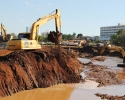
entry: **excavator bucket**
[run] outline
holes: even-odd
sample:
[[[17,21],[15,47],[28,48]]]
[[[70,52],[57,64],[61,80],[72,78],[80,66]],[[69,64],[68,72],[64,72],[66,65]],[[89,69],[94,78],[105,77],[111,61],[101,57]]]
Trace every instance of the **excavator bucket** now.
[[[57,32],[53,31],[51,33],[51,30],[49,35],[48,33],[48,40],[51,42],[55,43],[57,45],[61,42],[62,38],[62,33]]]

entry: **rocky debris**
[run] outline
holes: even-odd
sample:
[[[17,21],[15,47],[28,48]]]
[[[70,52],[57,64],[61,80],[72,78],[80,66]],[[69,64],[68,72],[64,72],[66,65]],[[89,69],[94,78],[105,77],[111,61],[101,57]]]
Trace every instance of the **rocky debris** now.
[[[105,57],[103,56],[97,56],[90,58],[90,60],[95,61],[104,61],[105,59]]]
[[[110,70],[111,69],[106,66],[98,65],[94,65],[92,64],[94,63],[90,62],[86,64],[82,64],[84,65],[84,72],[86,76],[85,79],[87,79],[95,81],[99,83],[98,87],[103,86],[111,85],[122,84],[122,82],[119,78],[118,80],[117,74],[116,74]]]
[[[55,84],[64,83],[77,83],[81,81],[81,76],[80,74],[82,70],[82,64],[78,61],[77,57],[78,58],[77,54],[74,53],[76,52],[67,52],[63,49],[59,48],[47,47],[43,47],[42,50],[30,51],[17,50],[12,52],[11,53],[6,55],[0,56],[0,97],[11,95],[19,91],[32,89],[35,88],[43,88],[55,85]]]
[[[119,96],[115,95],[117,96],[113,96],[106,94],[96,93],[95,95],[99,97],[101,97],[101,99],[112,100],[125,100],[125,95],[123,96]]]

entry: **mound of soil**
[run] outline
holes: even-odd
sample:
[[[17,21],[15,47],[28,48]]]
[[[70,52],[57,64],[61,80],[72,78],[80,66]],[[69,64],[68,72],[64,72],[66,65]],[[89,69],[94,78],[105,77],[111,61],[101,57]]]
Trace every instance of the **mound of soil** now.
[[[107,94],[96,93],[95,95],[99,97],[101,97],[101,99],[112,100],[125,100],[125,95],[123,96],[116,96],[118,95],[114,96],[111,96]]]
[[[79,57],[83,57],[81,58],[88,57],[89,58],[95,56],[99,56],[100,54],[99,53],[102,48],[103,47],[97,47],[89,46],[85,46],[87,47],[80,48],[79,51]],[[115,51],[111,51],[107,49],[100,55],[105,56],[109,56],[118,57],[122,58],[122,54],[121,53],[114,50]]]
[[[105,59],[105,57],[103,56],[97,56],[90,58],[90,60],[95,61],[104,61]]]
[[[86,76],[85,79],[87,79],[95,81],[99,83],[98,87],[110,85],[115,85],[122,84],[122,81],[118,78],[116,73],[112,72],[109,68],[106,67],[108,66],[97,65],[93,65],[93,63],[91,62],[84,64],[84,72]]]
[[[6,96],[8,95],[12,95],[12,94],[22,90],[26,90],[35,88],[40,87],[38,88],[43,88],[51,86],[55,84],[64,83],[76,83],[81,81],[81,75],[80,77],[81,69],[82,65],[81,64],[78,60],[77,54],[73,52],[67,52],[64,50],[60,48],[54,48],[48,47],[50,48],[44,47],[43,46],[42,50],[30,51],[22,51],[22,50],[10,52],[10,54],[0,56],[0,97]],[[5,51],[8,52],[10,51]]]

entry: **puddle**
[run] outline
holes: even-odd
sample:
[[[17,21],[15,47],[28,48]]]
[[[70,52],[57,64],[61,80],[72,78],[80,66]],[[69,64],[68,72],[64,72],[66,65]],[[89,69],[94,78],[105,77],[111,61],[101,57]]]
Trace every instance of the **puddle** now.
[[[62,84],[58,85],[56,85],[52,87],[46,88],[39,88],[31,90],[27,90],[19,92],[11,96],[6,97],[2,98],[0,98],[0,100],[69,100],[70,96],[74,89],[72,86],[73,85],[70,85],[66,84],[68,85]]]
[[[118,69],[120,68],[116,67],[118,63],[119,64],[122,64],[123,60],[121,58],[111,57],[105,57],[107,58],[103,61],[96,61],[92,62],[90,59],[84,58],[79,58],[77,59],[83,63],[86,63],[91,62],[96,65],[105,65],[105,66],[118,68]]]

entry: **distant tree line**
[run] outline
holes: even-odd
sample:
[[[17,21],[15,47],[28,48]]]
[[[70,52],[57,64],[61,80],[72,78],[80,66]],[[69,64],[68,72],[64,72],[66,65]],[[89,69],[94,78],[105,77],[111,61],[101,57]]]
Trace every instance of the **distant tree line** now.
[[[81,39],[87,40],[91,42],[95,41],[93,42],[97,43],[100,42],[99,37],[98,36],[94,37],[94,41],[91,37],[90,39],[90,36],[86,37],[88,36],[83,36],[83,34],[81,33],[76,34],[74,31],[72,34],[62,34],[62,41],[71,40],[76,40],[74,39],[83,40]],[[38,41],[41,42],[48,42],[47,37],[39,35],[38,37]],[[14,37],[12,38],[18,38],[18,35],[14,34],[16,33],[12,33],[10,34]]]
[[[110,42],[115,45],[124,47],[125,49],[125,30],[123,29],[122,29],[118,31],[117,34],[116,34],[111,35],[110,39],[111,37]]]

